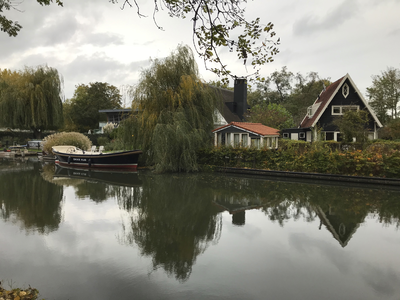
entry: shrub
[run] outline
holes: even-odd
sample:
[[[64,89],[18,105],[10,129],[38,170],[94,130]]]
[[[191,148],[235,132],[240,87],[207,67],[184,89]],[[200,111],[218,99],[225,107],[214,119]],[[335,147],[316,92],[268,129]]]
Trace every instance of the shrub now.
[[[97,140],[98,145],[101,146],[101,145],[106,146],[110,141],[108,137],[106,137],[102,136],[104,137],[99,137]]]
[[[355,147],[350,147],[345,151],[341,150],[336,147],[340,143],[330,143],[320,142],[309,144],[304,144],[300,142],[290,143],[283,142],[278,149],[264,149],[258,150],[250,148],[216,147],[203,149],[197,152],[199,164],[206,165],[209,169],[213,166],[251,168],[281,171],[306,172],[330,174],[337,174],[359,176],[369,176],[395,178],[400,178],[400,151],[397,150],[398,144],[393,142],[378,143],[374,143],[365,149],[355,149]]]
[[[114,130],[115,126],[113,123],[107,123],[103,128],[103,132],[108,135],[110,135],[113,130]]]
[[[44,140],[43,146],[43,150],[48,153],[52,152],[52,146],[66,145],[70,145],[78,147],[84,150],[88,150],[92,147],[92,143],[89,138],[84,135],[80,133],[74,132],[59,132],[61,133],[56,133],[46,137]]]

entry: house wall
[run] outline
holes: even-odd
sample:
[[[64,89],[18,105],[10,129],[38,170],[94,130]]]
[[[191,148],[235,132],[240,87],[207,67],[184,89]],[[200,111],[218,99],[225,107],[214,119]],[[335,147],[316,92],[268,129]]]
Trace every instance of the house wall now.
[[[338,127],[333,124],[333,121],[340,116],[332,115],[332,106],[358,105],[360,110],[365,109],[366,107],[361,99],[359,95],[351,84],[348,79],[340,86],[338,91],[320,118],[317,126],[324,128],[324,131],[333,132],[339,132]],[[346,99],[343,95],[342,90],[343,85],[347,83],[349,87],[349,93]],[[368,125],[368,129],[373,130],[375,129],[374,124],[375,123],[372,117],[370,117],[370,121]]]
[[[261,148],[265,146],[269,148],[278,148],[278,136],[269,136],[265,137],[245,131],[238,130],[237,128],[232,127],[228,127],[225,129],[214,133],[214,145],[217,146],[225,145],[227,146],[229,145],[233,147],[237,146],[254,147]],[[235,134],[237,134],[239,143],[235,142]]]
[[[289,129],[285,129],[281,130],[282,136],[285,139],[299,140],[303,141],[307,141],[307,132],[311,132],[309,128],[291,128]],[[308,135],[309,139],[308,141],[311,141],[311,134]]]

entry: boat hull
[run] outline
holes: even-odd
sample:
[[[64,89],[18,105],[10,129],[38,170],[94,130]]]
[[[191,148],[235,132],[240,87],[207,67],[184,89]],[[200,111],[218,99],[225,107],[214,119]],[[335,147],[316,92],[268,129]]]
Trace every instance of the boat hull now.
[[[138,162],[139,156],[143,151],[137,150],[127,151],[111,153],[91,154],[89,151],[84,154],[80,154],[66,153],[59,152],[52,150],[56,157],[55,163],[59,165],[64,166],[86,168],[100,168],[121,169],[125,169],[136,170]]]

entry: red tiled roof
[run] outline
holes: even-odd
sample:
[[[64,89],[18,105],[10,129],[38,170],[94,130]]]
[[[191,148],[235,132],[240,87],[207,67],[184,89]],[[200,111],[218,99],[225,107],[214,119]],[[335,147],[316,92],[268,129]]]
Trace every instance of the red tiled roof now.
[[[312,126],[315,121],[320,115],[320,113],[324,110],[328,103],[331,98],[335,92],[337,88],[342,81],[345,76],[343,76],[343,77],[334,82],[327,87],[319,96],[314,103],[315,104],[321,103],[316,112],[315,112],[311,118],[307,116],[304,118],[300,125],[301,128],[305,128],[312,127]]]
[[[228,124],[215,129],[212,131],[218,131],[222,129],[230,126],[234,126],[245,130],[250,131],[263,136],[270,135],[279,135],[279,130],[264,125],[260,123],[256,123],[238,122],[232,122]]]

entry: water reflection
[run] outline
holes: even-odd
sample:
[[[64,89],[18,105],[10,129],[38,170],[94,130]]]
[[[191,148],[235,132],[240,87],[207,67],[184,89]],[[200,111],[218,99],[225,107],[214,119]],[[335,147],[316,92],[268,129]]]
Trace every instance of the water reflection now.
[[[141,187],[141,182],[136,172],[128,172],[109,170],[95,170],[85,169],[67,168],[56,166],[53,163],[46,171],[48,180],[54,183],[74,187],[76,196],[81,199],[88,198],[97,203],[102,202],[112,197],[116,197],[124,202],[134,201],[138,192],[138,187]]]
[[[42,234],[47,234],[58,229],[62,215],[62,211],[63,188],[52,184],[46,181],[39,175],[40,165],[31,163],[26,159],[18,159],[8,160],[4,159],[0,161],[0,202],[1,206],[0,213],[1,218],[7,221],[20,222],[23,229],[29,232],[37,231]]]
[[[323,238],[332,236],[334,243],[324,245],[334,251],[349,246],[362,223],[368,218],[374,218],[386,226],[399,227],[400,207],[399,190],[375,189],[345,186],[332,186],[325,184],[307,182],[270,181],[257,177],[253,178],[218,174],[176,174],[156,175],[149,172],[131,173],[105,172],[71,169],[56,169],[53,164],[43,166],[25,161],[1,162],[0,167],[0,191],[1,217],[8,221],[19,220],[26,231],[35,230],[44,234],[57,230],[61,221],[62,210],[63,188],[68,186],[73,188],[76,197],[88,199],[106,206],[105,200],[112,198],[116,200],[122,216],[122,224],[119,233],[111,236],[114,242],[116,235],[119,243],[137,248],[143,256],[152,258],[152,269],[163,269],[170,276],[181,282],[188,281],[198,257],[213,245],[217,245],[221,239],[223,212],[228,212],[232,215],[233,231],[246,231],[255,210],[262,212],[268,220],[279,225],[283,228],[291,221],[308,222],[315,226],[315,232]],[[302,243],[312,243],[301,235]]]
[[[129,217],[124,220],[123,229],[119,242],[130,245],[136,245],[140,248],[142,255],[152,256],[153,269],[162,268],[170,275],[174,276],[178,281],[184,281],[188,279],[198,255],[204,252],[211,243],[217,243],[221,233],[221,217],[216,206],[212,205],[212,191],[198,176],[180,175],[148,175],[143,178],[142,192],[139,201],[135,201],[134,205],[119,201],[121,208],[131,207]]]
[[[278,222],[282,227],[290,220],[303,220],[309,222],[319,219],[320,223],[319,228],[325,227],[339,243],[342,247],[346,246],[360,225],[368,215],[376,218],[385,225],[394,225],[397,229],[400,224],[400,201],[399,203],[400,190],[376,189],[346,186],[333,186],[325,184],[314,184],[309,181],[300,182],[276,181],[269,181],[257,178],[246,178],[227,176],[221,176],[213,180],[210,187],[215,189],[214,194],[216,198],[216,203],[234,214],[236,210],[242,211],[243,215],[245,210],[260,207],[267,217],[273,222]]]

